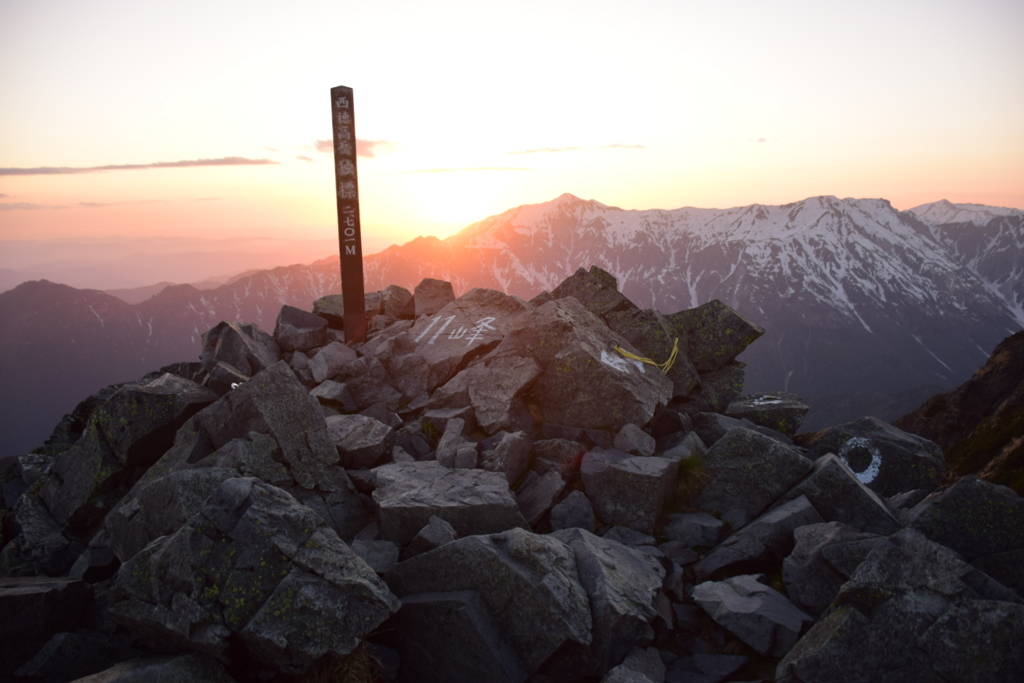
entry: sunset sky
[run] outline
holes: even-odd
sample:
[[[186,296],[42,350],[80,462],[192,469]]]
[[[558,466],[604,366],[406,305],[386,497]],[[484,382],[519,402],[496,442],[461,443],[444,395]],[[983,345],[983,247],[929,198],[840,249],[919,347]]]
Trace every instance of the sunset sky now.
[[[336,235],[329,95],[332,85],[354,87],[364,242],[367,252],[426,233],[445,238],[468,224],[518,205],[546,201],[566,192],[625,208],[731,207],[754,203],[781,204],[817,195],[887,198],[900,210],[939,199],[1024,208],[1024,4],[1021,0],[677,1],[345,2],[303,1],[2,0],[0,12],[0,240],[115,235],[217,237],[274,236],[319,239]]]

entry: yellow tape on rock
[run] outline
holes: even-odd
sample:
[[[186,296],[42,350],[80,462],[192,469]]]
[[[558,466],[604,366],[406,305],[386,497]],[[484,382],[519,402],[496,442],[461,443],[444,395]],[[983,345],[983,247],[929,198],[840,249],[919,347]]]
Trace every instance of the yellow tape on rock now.
[[[675,338],[672,351],[668,359],[663,363],[658,363],[651,359],[634,354],[616,345],[615,350],[625,357],[655,366],[660,369],[664,374],[668,373],[678,358],[678,338]]]

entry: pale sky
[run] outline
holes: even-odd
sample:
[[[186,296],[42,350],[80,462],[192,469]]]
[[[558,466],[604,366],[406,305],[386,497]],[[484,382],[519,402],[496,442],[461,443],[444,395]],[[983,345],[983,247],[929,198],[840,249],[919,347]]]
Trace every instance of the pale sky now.
[[[317,145],[331,137],[330,87],[354,87],[356,135],[365,142],[358,166],[365,251],[424,234],[447,236],[476,221],[522,204],[548,201],[565,192],[630,209],[782,204],[817,195],[888,198],[900,210],[939,199],[1024,208],[1024,4],[1021,0],[677,1],[414,2],[61,0],[0,0],[0,240],[109,235],[223,237],[281,235],[316,239],[337,235],[332,156]]]

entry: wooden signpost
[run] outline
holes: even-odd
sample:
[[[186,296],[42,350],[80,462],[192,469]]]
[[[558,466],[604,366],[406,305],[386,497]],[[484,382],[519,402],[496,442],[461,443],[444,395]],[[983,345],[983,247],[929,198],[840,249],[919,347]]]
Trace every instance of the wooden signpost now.
[[[365,341],[367,326],[366,322],[357,174],[353,90],[344,86],[331,88],[331,103],[333,131],[342,295],[344,310],[343,324],[346,343],[350,344]]]

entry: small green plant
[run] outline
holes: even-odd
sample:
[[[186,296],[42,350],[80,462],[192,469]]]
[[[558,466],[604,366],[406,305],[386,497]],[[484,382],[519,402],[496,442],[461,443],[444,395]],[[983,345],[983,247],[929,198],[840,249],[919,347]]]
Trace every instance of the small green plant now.
[[[674,502],[678,505],[688,505],[689,501],[710,481],[710,476],[703,459],[698,454],[679,460],[679,470],[674,497]]]

